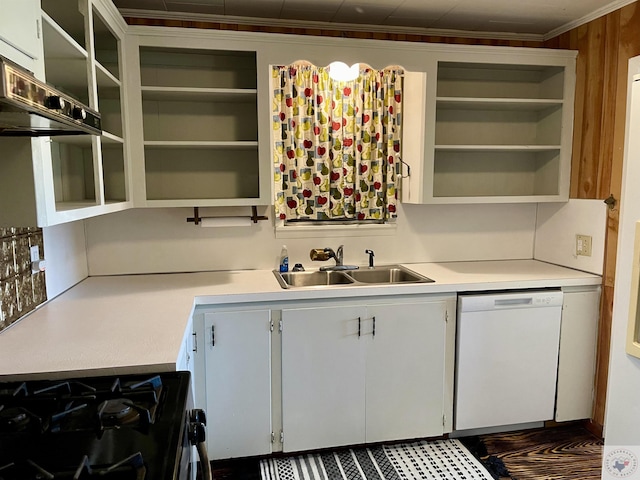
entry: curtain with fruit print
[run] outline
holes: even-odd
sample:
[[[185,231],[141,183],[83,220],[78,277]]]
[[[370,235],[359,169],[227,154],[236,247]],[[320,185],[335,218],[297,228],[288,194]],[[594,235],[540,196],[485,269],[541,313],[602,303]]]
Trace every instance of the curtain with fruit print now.
[[[329,69],[310,65],[292,65],[272,68],[272,95],[275,201],[276,216],[283,220],[388,220],[396,217],[397,192],[401,153],[402,71],[362,69],[358,78],[352,81],[336,81],[330,78]]]

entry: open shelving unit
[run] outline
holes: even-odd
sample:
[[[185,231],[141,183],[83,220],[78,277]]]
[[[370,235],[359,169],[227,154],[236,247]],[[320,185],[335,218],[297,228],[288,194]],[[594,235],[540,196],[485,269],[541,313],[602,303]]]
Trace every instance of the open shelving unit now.
[[[139,46],[144,160],[144,199],[147,206],[211,206],[252,205],[260,195],[258,152],[256,52],[251,51],[175,48]]]
[[[80,0],[72,2],[61,2],[57,0],[41,0],[45,74],[47,81],[76,98],[101,114],[103,134],[99,137],[86,135],[54,137],[42,147],[50,153],[50,166],[44,165],[45,172],[49,171],[52,179],[44,224],[52,224],[84,218],[125,208],[129,205],[128,173],[123,104],[124,100],[122,46],[126,26],[112,4],[103,0]]]
[[[127,184],[127,167],[126,162],[123,111],[122,57],[121,46],[122,39],[111,28],[101,12],[94,5],[92,15],[93,50],[94,54],[93,62],[95,79],[97,107],[101,114],[103,133],[100,139],[100,173],[102,202],[106,205],[123,204],[129,200]]]
[[[459,202],[472,201],[527,201],[560,200],[562,171],[563,137],[564,120],[563,111],[565,107],[565,68],[561,66],[479,63],[440,61],[437,67],[437,90],[435,102],[435,130],[433,168],[433,196],[435,200]]]

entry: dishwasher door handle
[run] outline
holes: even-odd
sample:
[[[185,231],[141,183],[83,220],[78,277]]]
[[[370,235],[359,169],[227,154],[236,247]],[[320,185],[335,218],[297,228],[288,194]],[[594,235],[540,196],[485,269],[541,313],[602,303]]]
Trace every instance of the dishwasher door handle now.
[[[529,296],[530,297],[512,298],[496,298],[494,302],[494,307],[503,307],[522,306],[533,305],[533,298]]]

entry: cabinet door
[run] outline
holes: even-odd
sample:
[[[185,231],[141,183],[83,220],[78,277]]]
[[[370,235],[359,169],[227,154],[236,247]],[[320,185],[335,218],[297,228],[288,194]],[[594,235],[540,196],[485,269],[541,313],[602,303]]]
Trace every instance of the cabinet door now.
[[[556,404],[555,421],[569,421],[590,418],[592,413],[598,325],[600,296],[600,288],[588,291],[576,292],[564,292],[562,318],[561,323]]]
[[[351,306],[339,307],[288,309],[282,311],[282,400],[284,441],[283,451],[297,451],[344,445],[359,444],[365,442],[365,386],[364,339],[358,332],[365,308]]]
[[[0,52],[14,61],[32,70],[33,65],[24,62],[40,58],[42,50],[42,42],[39,36],[38,22],[40,21],[40,2],[36,0],[0,0],[0,38],[10,49],[4,46],[0,46]]]
[[[206,343],[205,356],[206,368],[206,411],[208,419],[208,454],[211,459],[216,459],[271,454],[271,365],[270,310],[265,310],[206,313],[204,323],[204,339],[200,340]]]
[[[392,304],[369,307],[364,329],[367,346],[366,351],[366,443],[439,435],[443,434],[446,302],[435,302]]]

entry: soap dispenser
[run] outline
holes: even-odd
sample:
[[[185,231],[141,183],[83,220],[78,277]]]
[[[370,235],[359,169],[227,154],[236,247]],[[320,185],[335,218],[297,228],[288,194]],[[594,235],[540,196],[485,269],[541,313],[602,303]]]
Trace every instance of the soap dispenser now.
[[[287,246],[283,245],[281,250],[279,264],[279,271],[282,272],[288,272],[289,268],[289,260]]]

